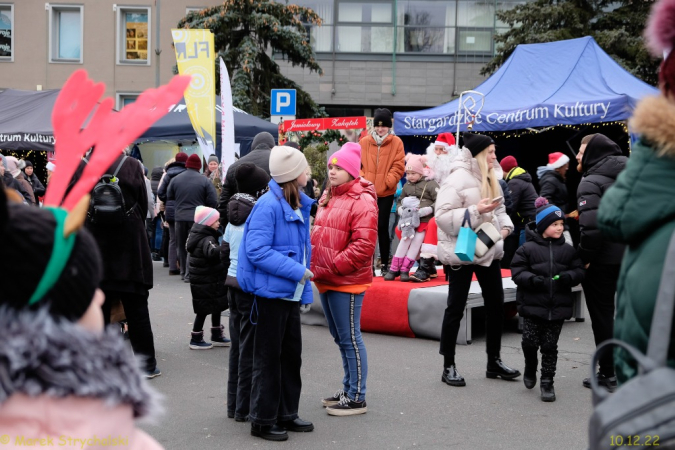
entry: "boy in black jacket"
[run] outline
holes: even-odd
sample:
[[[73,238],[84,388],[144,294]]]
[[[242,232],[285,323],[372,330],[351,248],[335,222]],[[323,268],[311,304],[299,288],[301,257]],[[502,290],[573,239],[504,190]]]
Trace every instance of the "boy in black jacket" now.
[[[190,349],[199,350],[210,349],[214,346],[230,346],[230,340],[225,337],[223,333],[224,328],[221,324],[221,312],[228,308],[227,291],[225,284],[227,270],[220,260],[220,248],[218,244],[220,220],[220,213],[215,209],[204,206],[197,206],[194,215],[194,223],[188,237],[186,248],[190,255],[189,261],[190,285],[192,296],[193,308],[196,315],[189,345]],[[206,317],[211,314],[211,342],[205,342],[203,338],[203,327]]]
[[[557,360],[557,344],[564,320],[571,317],[574,298],[571,289],[584,279],[584,270],[581,260],[572,246],[566,244],[563,236],[564,226],[564,214],[557,206],[548,204],[544,198],[537,198],[536,224],[530,223],[526,228],[527,242],[518,249],[511,263],[512,279],[518,286],[517,294],[518,312],[523,319],[522,347],[525,358],[524,385],[531,390],[536,384],[537,352],[540,348],[542,356],[541,377],[541,400],[550,403],[556,399],[553,384]]]

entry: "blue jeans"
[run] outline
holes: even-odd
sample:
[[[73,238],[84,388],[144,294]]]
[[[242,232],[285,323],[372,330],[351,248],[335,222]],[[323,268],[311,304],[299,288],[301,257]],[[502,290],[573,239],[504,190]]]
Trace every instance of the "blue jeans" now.
[[[351,400],[360,402],[365,400],[367,372],[368,372],[367,355],[360,328],[360,322],[363,300],[365,292],[360,294],[354,294],[332,291],[330,290],[320,295],[322,306],[327,319],[330,332],[335,342],[339,347],[342,358],[344,372],[343,389]]]
[[[524,228],[520,230],[519,241],[519,247],[523,245],[526,241],[526,232]]]

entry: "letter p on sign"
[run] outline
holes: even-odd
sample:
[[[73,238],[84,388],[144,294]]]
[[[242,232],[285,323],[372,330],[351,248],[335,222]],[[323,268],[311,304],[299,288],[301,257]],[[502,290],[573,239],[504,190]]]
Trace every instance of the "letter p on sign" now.
[[[296,89],[272,89],[271,94],[271,115],[292,116],[296,115]]]

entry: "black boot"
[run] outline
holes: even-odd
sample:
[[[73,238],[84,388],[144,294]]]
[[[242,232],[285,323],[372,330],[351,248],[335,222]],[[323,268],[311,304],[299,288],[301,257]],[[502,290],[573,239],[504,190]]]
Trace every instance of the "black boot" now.
[[[502,362],[499,356],[489,356],[487,365],[486,376],[488,378],[496,378],[500,377],[505,380],[512,380],[516,378],[522,374],[516,369],[512,369]]]
[[[442,376],[442,382],[452,386],[465,386],[466,384],[464,379],[457,370],[454,364],[444,369]]]
[[[542,375],[540,386],[541,390],[541,400],[545,402],[552,402],[556,400],[555,392],[553,386],[554,382],[553,381],[553,377],[547,377]]]
[[[428,265],[428,269],[429,277],[433,279],[438,277],[436,266],[436,260],[433,258],[428,258],[429,263]]]
[[[419,266],[414,274],[410,275],[410,280],[416,282],[425,282],[430,280],[430,272],[429,274],[431,264],[428,262],[433,261],[427,258],[420,258],[419,262]]]
[[[262,425],[258,425],[253,423],[251,426],[251,435],[257,437],[267,440],[274,441],[284,441],[288,439],[288,435],[286,429],[277,425],[270,425],[266,426]]]
[[[532,389],[536,385],[537,381],[537,377],[536,375],[538,363],[537,353],[537,349],[523,346],[523,350],[525,358],[525,366],[523,378],[524,384],[527,389]]]

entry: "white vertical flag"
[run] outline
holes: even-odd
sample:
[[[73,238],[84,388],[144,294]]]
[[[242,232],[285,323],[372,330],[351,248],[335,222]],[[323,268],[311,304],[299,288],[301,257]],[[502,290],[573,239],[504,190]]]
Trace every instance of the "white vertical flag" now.
[[[233,109],[231,86],[228,71],[221,57],[220,59],[220,82],[221,110],[222,114],[221,129],[221,169],[223,181],[224,181],[227,170],[235,161],[235,137],[234,132]]]

